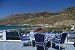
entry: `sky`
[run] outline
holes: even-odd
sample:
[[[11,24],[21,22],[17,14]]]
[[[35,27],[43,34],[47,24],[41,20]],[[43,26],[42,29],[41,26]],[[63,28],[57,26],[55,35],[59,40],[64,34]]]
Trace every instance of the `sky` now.
[[[52,12],[58,12],[66,8],[70,7],[75,6],[75,0],[0,0],[0,18],[3,18],[10,15],[15,14],[25,13],[34,12],[40,12],[46,10]]]

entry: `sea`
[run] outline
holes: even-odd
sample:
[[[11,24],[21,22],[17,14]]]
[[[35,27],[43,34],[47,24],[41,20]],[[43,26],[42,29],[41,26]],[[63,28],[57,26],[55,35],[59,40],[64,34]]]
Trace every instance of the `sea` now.
[[[42,26],[0,26],[0,30],[6,30],[15,29],[26,28],[37,28]]]
[[[37,28],[42,26],[0,26],[0,39],[2,38],[2,34],[1,36],[2,32],[1,31],[4,30],[12,30],[17,29],[24,28],[28,29],[26,28]]]

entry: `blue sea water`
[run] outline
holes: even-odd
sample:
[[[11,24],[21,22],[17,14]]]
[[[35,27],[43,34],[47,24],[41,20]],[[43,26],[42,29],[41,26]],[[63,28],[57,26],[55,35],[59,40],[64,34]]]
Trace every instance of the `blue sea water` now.
[[[0,26],[0,30],[5,30],[14,29],[25,28],[36,28],[41,26]]]

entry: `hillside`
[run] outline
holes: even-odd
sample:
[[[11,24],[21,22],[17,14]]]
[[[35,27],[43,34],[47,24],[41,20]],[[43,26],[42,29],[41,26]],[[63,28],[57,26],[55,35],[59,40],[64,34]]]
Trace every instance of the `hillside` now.
[[[75,6],[72,7],[64,9],[59,12],[55,13],[47,11],[37,12],[27,13],[17,14],[13,14],[4,18],[0,19],[0,25],[21,25],[28,24],[32,25],[43,24],[58,25],[68,25],[75,24]]]

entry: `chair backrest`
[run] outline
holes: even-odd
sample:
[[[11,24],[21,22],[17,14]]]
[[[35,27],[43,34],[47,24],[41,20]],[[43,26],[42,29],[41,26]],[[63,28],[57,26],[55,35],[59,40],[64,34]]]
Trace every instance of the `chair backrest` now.
[[[38,42],[44,42],[45,38],[45,35],[39,34],[34,35],[35,37],[35,41]]]
[[[61,39],[60,44],[65,42],[65,41],[67,34],[68,33],[63,33],[61,37]]]
[[[22,36],[21,32],[18,32],[19,36],[22,41],[29,40],[30,40],[29,36]]]
[[[30,32],[29,36],[34,39],[35,38],[34,35],[35,33],[34,32]]]
[[[21,40],[25,41],[26,40],[30,40],[29,36],[24,36],[24,38],[23,36]]]
[[[21,32],[18,31],[19,36],[20,38],[23,37],[21,33]]]

